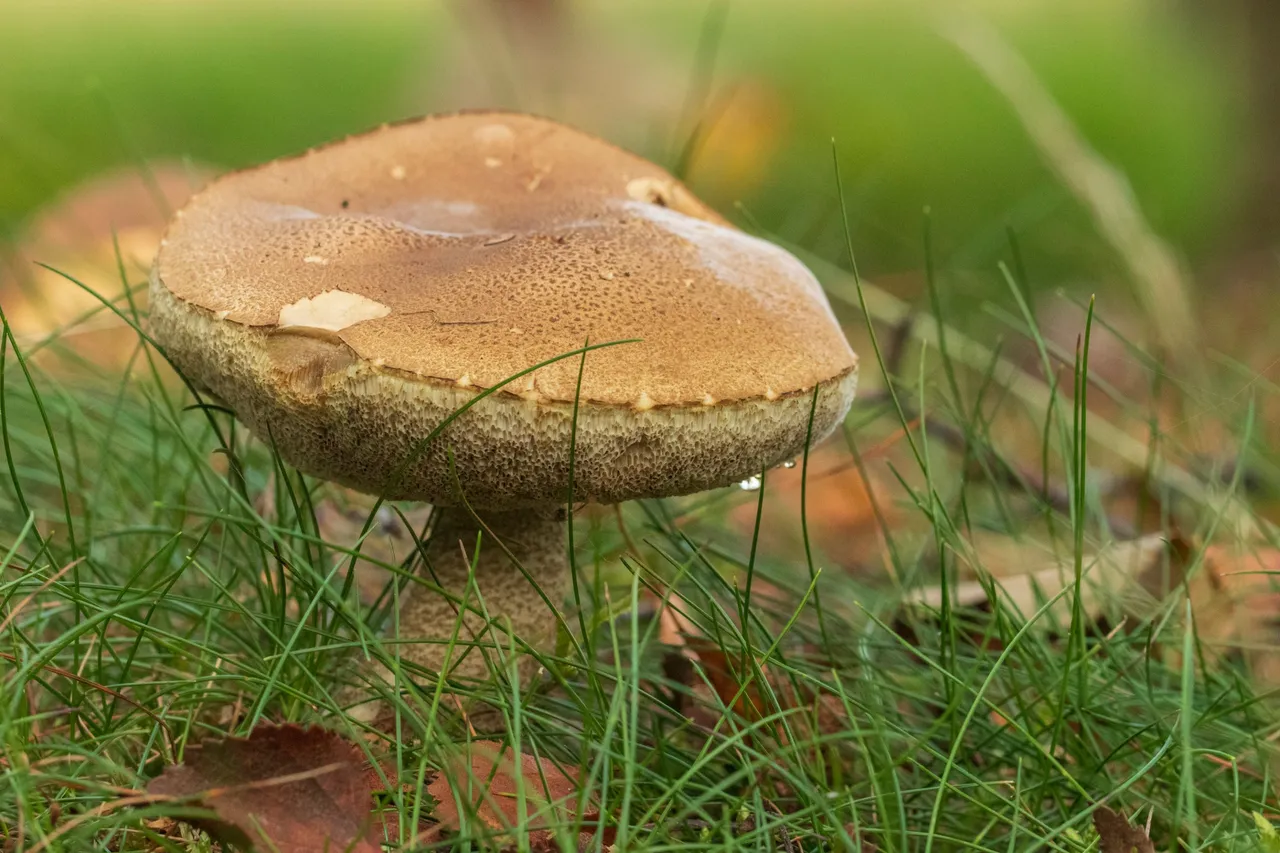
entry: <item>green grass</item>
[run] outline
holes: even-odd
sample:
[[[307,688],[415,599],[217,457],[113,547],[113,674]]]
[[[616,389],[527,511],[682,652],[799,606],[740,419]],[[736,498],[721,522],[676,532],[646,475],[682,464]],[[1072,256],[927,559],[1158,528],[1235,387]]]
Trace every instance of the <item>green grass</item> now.
[[[936,257],[934,227],[907,244],[899,225],[918,208],[913,192],[889,191],[890,257],[925,260],[930,316],[909,317],[858,281],[852,260],[883,241],[885,231],[846,198],[875,197],[846,166],[896,143],[856,133],[875,111],[840,115],[845,187],[800,143],[785,152],[769,223],[816,187],[835,200],[818,228],[787,220],[776,234],[814,265],[863,352],[863,394],[833,442],[855,466],[896,478],[909,524],[880,530],[893,577],[846,573],[809,537],[811,501],[801,503],[801,545],[781,555],[763,546],[760,518],[775,496],[769,471],[756,493],[733,490],[623,506],[624,528],[608,513],[578,512],[569,539],[578,573],[574,601],[558,601],[566,631],[537,682],[443,683],[432,673],[395,666],[395,601],[424,575],[415,527],[392,559],[364,559],[356,571],[388,579],[381,596],[360,598],[345,572],[386,516],[373,509],[350,536],[334,537],[319,510],[343,496],[289,467],[222,409],[185,390],[142,338],[127,379],[105,372],[58,339],[21,351],[8,339],[0,369],[0,837],[19,849],[209,851],[208,840],[157,832],[144,820],[190,812],[170,802],[118,806],[193,744],[276,721],[318,722],[362,744],[396,776],[384,797],[403,835],[436,810],[425,784],[469,731],[448,694],[480,699],[501,711],[500,733],[521,750],[579,771],[581,794],[615,829],[617,850],[1097,851],[1091,815],[1104,806],[1151,825],[1157,850],[1264,850],[1254,812],[1275,815],[1271,749],[1280,720],[1242,663],[1207,655],[1181,594],[1107,632],[1086,619],[1076,595],[1095,549],[1111,539],[1097,458],[1134,457],[1117,426],[1084,414],[1090,399],[1112,392],[1089,368],[1087,344],[1064,360],[1084,382],[1046,382],[1001,364],[1001,339],[1029,338],[1050,377],[1063,356],[1037,329],[1023,253],[1003,232],[1035,200],[1039,169],[1016,157],[1017,189],[947,213],[983,225]],[[287,86],[255,101],[239,98],[260,48],[223,56],[226,30],[190,36],[235,75],[197,65],[162,81],[114,54],[128,45],[87,40],[85,62],[115,69],[105,88],[135,93],[110,123],[125,158],[173,148],[230,162],[258,159],[372,122],[401,101],[364,97],[392,79],[412,39],[374,15],[341,32],[322,22],[274,63],[327,55],[341,42],[361,57],[392,44],[380,63],[362,66],[343,102],[320,111],[314,97],[339,85]],[[983,530],[1036,538],[1046,530],[1073,570],[1074,584],[1025,613],[1000,598],[987,610],[959,607],[949,593],[964,563],[982,562],[968,535]],[[1152,493],[1170,513],[1166,529],[1210,534],[1223,525],[1222,495],[1241,496],[1243,471],[1275,473],[1261,449],[1250,395],[1210,395],[1148,360],[1151,382],[1178,387],[1199,411],[1234,422],[1240,463],[1228,483],[1152,473]],[[0,145],[28,144],[50,125],[67,130],[65,158],[46,163],[50,187],[117,157],[93,149],[104,119],[86,112],[64,120],[65,102],[36,91],[12,108],[28,116]],[[661,606],[676,608],[697,627],[720,670],[685,668],[657,640]],[[775,20],[757,9],[727,33],[730,65],[767,40],[778,52],[805,39],[776,36],[814,23]],[[772,57],[792,74],[802,120],[825,126],[835,78],[814,65]],[[1066,501],[1049,501],[1021,475],[1027,448],[996,417],[1015,409],[1042,434],[1036,465],[1063,485]],[[46,195],[38,168],[7,176],[0,164],[0,207],[12,219]],[[347,707],[352,695],[381,696],[395,712],[389,732],[361,722]],[[1144,160],[1127,112],[1089,129]],[[1200,163],[1218,142],[1173,128],[1179,162]],[[1167,190],[1175,208],[1196,207],[1198,172],[1191,167]],[[943,583],[938,611],[904,603],[913,587]],[[1008,147],[976,136],[954,154],[986,182],[973,151]],[[897,177],[925,193],[943,178],[907,165]],[[456,846],[502,846],[473,821]],[[865,452],[905,429],[901,451],[884,461]],[[364,661],[393,663],[394,684],[370,680]],[[72,367],[46,371],[39,349],[66,352]],[[755,506],[756,522],[745,530],[728,516],[743,501]],[[1224,366],[1257,395],[1276,393],[1234,365]],[[911,137],[914,162],[934,157],[928,134]],[[127,300],[111,308],[144,330],[146,317]],[[936,136],[957,116],[945,111],[922,119]],[[875,28],[857,31],[864,47],[893,42]],[[141,110],[153,86],[173,113]],[[264,32],[278,32],[291,19],[263,11]],[[960,299],[958,282],[977,285],[989,300]],[[965,337],[976,314],[991,340]],[[563,826],[564,849],[576,849],[575,827]],[[510,649],[489,649],[494,661],[510,664]],[[1165,438],[1162,459],[1185,457]],[[1118,400],[1140,416],[1147,403]]]
[[[1075,606],[1069,624],[1053,623],[1050,600],[1034,612],[965,610],[945,601],[939,613],[902,606],[903,588],[955,578],[968,530],[985,527],[1017,533],[1050,516],[1081,576],[1089,547],[1105,535],[1091,481],[1083,392],[1035,415],[1046,422],[1046,454],[1068,471],[1069,514],[1057,515],[1032,494],[965,473],[962,456],[933,437],[933,423],[947,423],[968,437],[971,454],[997,460],[1007,451],[989,429],[989,378],[953,360],[945,324],[936,344],[901,365],[885,365],[878,340],[887,330],[869,324],[875,343],[863,366],[867,402],[855,406],[843,434],[851,454],[924,412],[927,426],[909,433],[911,469],[897,469],[909,504],[926,519],[926,535],[884,530],[901,584],[841,573],[809,546],[785,559],[760,557],[755,539],[725,524],[726,509],[746,497],[762,508],[770,499],[768,471],[758,494],[725,491],[624,507],[636,554],[609,515],[579,515],[573,539],[580,606],[559,601],[575,637],[542,661],[548,673],[530,687],[513,682],[446,685],[501,709],[506,734],[520,749],[580,770],[582,795],[611,820],[621,849],[1018,851],[1098,849],[1090,815],[1102,805],[1151,822],[1158,849],[1254,850],[1259,836],[1252,813],[1275,811],[1268,752],[1277,717],[1237,665],[1205,662],[1176,594],[1150,619],[1101,635]],[[400,670],[397,692],[357,674],[360,659],[394,659],[386,632],[396,591],[419,578],[417,549],[381,566],[392,582],[379,604],[362,604],[341,576],[355,542],[324,542],[315,507],[330,496],[327,485],[293,471],[217,406],[200,405],[165,373],[158,353],[140,344],[130,381],[94,374],[90,364],[54,376],[10,342],[2,369],[0,421],[8,473],[0,502],[1,553],[0,832],[34,850],[207,849],[150,831],[141,819],[184,812],[172,803],[109,809],[202,738],[242,734],[263,721],[317,722],[348,735],[391,763],[405,789],[387,796],[405,831],[434,808],[424,783],[468,731],[432,672]],[[724,657],[741,687],[736,697],[693,688],[711,673],[673,682],[650,603],[670,587],[680,596],[671,600]],[[393,703],[393,731],[373,731],[347,714],[338,697],[352,686]],[[1182,663],[1169,664],[1166,648],[1183,649]],[[478,827],[464,837],[483,847],[485,832]],[[1089,373],[1082,347],[1076,374]],[[145,322],[129,304],[121,314]]]
[[[827,142],[840,138],[854,221],[866,236],[860,249],[869,269],[899,271],[919,264],[918,217],[926,204],[935,212],[939,257],[957,266],[987,271],[1003,250],[1003,225],[1016,223],[1036,267],[1069,276],[1094,273],[1109,263],[1087,218],[1052,176],[1007,105],[939,32],[929,12],[891,0],[728,3],[704,98],[683,114],[704,20],[719,3],[678,0],[579,2],[568,55],[585,57],[558,89],[524,103],[511,92],[537,85],[453,3],[371,0],[359,4],[190,0],[185,3],[0,0],[0,237],[16,236],[24,218],[50,198],[107,168],[148,158],[182,158],[227,168],[251,165],[396,118],[460,106],[535,106],[674,167],[695,118],[714,117],[740,87],[767,92],[766,129],[741,134],[762,137],[760,159],[741,180],[719,182],[711,170],[693,169],[693,188],[720,209],[745,201],[772,232],[835,256],[843,245],[837,205],[827,168]],[[1237,80],[1214,42],[1174,13],[1142,0],[1010,3],[980,2],[1034,68],[1094,146],[1128,175],[1143,208],[1159,230],[1196,260],[1212,249],[1233,194],[1247,179]],[[647,85],[617,91],[580,78],[646,78]],[[458,64],[478,51],[491,54],[483,69]]]

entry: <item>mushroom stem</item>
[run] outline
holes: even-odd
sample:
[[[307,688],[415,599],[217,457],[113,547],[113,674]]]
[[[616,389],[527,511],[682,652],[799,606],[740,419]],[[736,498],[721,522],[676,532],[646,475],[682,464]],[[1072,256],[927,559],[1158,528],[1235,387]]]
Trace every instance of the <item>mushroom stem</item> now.
[[[517,654],[527,664],[521,643],[540,651],[552,651],[556,638],[557,619],[547,600],[559,608],[569,587],[570,567],[566,550],[564,511],[556,506],[519,511],[479,513],[478,518],[462,508],[438,508],[426,552],[425,580],[450,593],[449,597],[424,587],[415,587],[400,609],[400,637],[409,641],[401,646],[402,661],[452,677],[484,679],[508,665],[514,634]],[[462,622],[452,648],[448,643],[461,614]]]

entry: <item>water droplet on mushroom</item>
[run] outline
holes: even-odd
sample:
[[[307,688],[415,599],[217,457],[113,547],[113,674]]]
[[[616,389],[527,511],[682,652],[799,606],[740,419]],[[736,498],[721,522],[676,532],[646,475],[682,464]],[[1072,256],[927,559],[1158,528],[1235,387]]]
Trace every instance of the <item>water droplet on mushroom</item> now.
[[[782,467],[785,469],[794,469],[797,465],[797,461],[793,458],[782,463]]]
[[[760,489],[762,484],[760,478],[756,476],[751,476],[739,483],[738,486],[742,491],[756,491]]]
[[[306,263],[313,264],[326,265],[330,262],[326,258],[314,255],[308,255],[302,259]]]
[[[400,528],[399,520],[396,514],[390,507],[381,506],[376,515],[376,521],[381,532],[390,535],[394,535],[398,533]]]

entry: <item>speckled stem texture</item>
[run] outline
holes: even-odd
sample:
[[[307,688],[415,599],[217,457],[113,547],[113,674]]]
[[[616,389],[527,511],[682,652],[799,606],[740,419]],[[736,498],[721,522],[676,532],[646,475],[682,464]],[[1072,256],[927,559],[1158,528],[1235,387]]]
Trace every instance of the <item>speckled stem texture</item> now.
[[[564,512],[554,507],[479,514],[483,527],[466,509],[438,508],[426,554],[425,579],[468,603],[457,641],[451,650],[446,642],[459,622],[460,603],[416,584],[400,611],[401,659],[435,673],[447,670],[450,678],[482,679],[509,665],[512,640],[504,628],[508,623],[516,639],[521,673],[527,677],[528,656],[522,655],[521,641],[536,649],[549,652],[555,645],[557,619],[542,595],[558,609],[563,603],[570,584],[570,568],[566,549]],[[480,549],[474,572],[475,587],[468,586],[479,533]],[[489,621],[476,611],[488,611]]]

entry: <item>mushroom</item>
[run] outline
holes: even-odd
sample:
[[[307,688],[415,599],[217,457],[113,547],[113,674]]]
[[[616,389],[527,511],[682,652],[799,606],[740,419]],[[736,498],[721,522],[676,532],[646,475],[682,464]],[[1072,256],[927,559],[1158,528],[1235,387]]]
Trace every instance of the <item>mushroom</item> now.
[[[845,415],[855,394],[857,362],[815,278],[793,255],[733,228],[660,167],[577,130],[527,114],[476,112],[431,117],[391,126],[219,179],[177,213],[153,267],[150,299],[153,334],[188,377],[211,390],[296,468],[389,499],[429,500],[438,510],[424,554],[432,586],[415,588],[399,614],[402,634],[428,641],[402,646],[402,657],[427,669],[483,678],[488,668],[473,639],[510,648],[508,631],[535,650],[553,643],[558,616],[571,577],[564,535],[567,505],[687,494],[734,483],[791,458],[812,438],[825,437]],[[448,661],[446,643],[460,614],[464,627]]]

